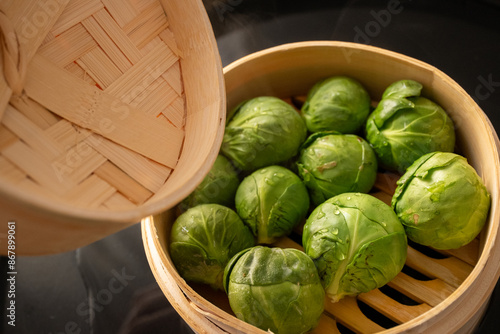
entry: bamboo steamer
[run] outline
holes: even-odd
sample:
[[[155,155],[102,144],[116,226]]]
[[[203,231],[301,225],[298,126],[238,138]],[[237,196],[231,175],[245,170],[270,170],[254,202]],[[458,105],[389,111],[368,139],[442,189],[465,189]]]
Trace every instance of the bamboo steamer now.
[[[386,286],[354,298],[346,298],[335,304],[325,300],[325,311],[314,333],[342,333],[348,329],[357,333],[469,333],[477,326],[487,307],[491,293],[499,277],[500,253],[498,229],[500,218],[499,206],[500,168],[498,138],[487,117],[468,94],[455,82],[444,73],[425,63],[397,53],[370,46],[332,41],[315,41],[281,45],[246,56],[224,68],[228,110],[247,98],[262,95],[272,95],[284,98],[305,94],[315,81],[333,75],[348,75],[360,80],[367,88],[373,98],[379,98],[388,84],[401,79],[414,79],[424,84],[423,94],[441,104],[455,122],[457,134],[457,150],[466,156],[484,181],[492,199],[488,222],[478,238],[469,244],[457,250],[438,253],[428,248],[410,245],[405,270]],[[201,333],[266,333],[237,319],[231,311],[225,294],[197,284],[188,284],[179,276],[169,256],[168,243],[170,228],[176,217],[175,210],[169,210],[159,215],[149,216],[142,221],[142,234],[148,260],[158,283],[171,304],[194,330]],[[371,194],[387,202],[391,200],[398,175],[384,173],[380,175]],[[282,238],[276,246],[301,248],[289,238]]]
[[[0,146],[0,238],[0,245],[7,245],[7,222],[15,221],[16,255],[36,255],[62,252],[78,248],[139,222],[145,216],[159,213],[176,205],[199,184],[214,162],[221,142],[225,117],[225,100],[222,67],[211,25],[202,2],[198,0],[4,0],[0,2],[0,20],[2,48],[0,57]],[[6,254],[7,246],[0,248],[0,253]]]

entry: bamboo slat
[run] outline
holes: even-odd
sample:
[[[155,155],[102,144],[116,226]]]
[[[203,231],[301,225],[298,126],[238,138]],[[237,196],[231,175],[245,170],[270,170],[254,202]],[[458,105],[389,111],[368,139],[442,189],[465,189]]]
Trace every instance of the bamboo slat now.
[[[108,140],[97,135],[92,135],[84,141],[87,143],[116,165],[131,177],[152,192],[156,192],[164,183],[171,173],[171,169],[163,165],[154,162],[134,152],[127,150],[111,141]]]
[[[109,0],[103,1],[105,4],[110,3],[115,7],[120,7],[115,10],[110,11],[109,7],[96,12],[93,16],[98,23],[110,38],[116,45],[127,59],[133,64],[137,63],[142,57],[141,53],[138,49],[121,28],[119,23],[115,17],[110,16],[114,13],[119,12],[118,16],[126,16],[127,18],[123,20],[129,22],[133,15],[137,15],[137,13],[127,5],[128,1],[121,2],[117,5],[119,3]]]
[[[325,333],[334,334],[338,334],[342,333],[338,329],[336,320],[329,316],[325,314],[324,313],[321,317],[319,322],[316,328],[311,331],[312,334],[320,334]]]
[[[365,316],[359,307],[355,298],[351,297],[346,297],[336,303],[331,303],[327,298],[325,301],[325,311],[334,316],[337,321],[349,329],[357,333],[375,333],[384,330],[384,328]]]
[[[123,73],[127,71],[132,65],[129,59],[122,52],[118,47],[112,37],[108,35],[108,32],[104,30],[93,16],[91,16],[82,21],[82,24],[95,41],[109,58],[110,61]]]
[[[82,207],[94,208],[98,207],[112,195],[116,192],[116,189],[109,185],[109,183],[105,181],[100,178],[94,173],[93,175],[87,178],[69,191],[65,196],[70,202]]]
[[[123,27],[123,31],[127,34],[132,42],[140,49],[161,33],[165,29],[169,26],[162,8],[158,1],[154,1],[137,16]]]
[[[152,192],[148,190],[143,186],[137,182],[113,164],[109,162],[107,162],[95,170],[95,174],[103,179],[107,180],[109,184],[115,187],[127,198],[134,203],[142,203],[146,201],[152,194]]]
[[[132,209],[136,207],[136,203],[134,203],[129,200],[119,192],[116,192],[108,198],[100,207],[100,209],[105,210],[128,210]]]
[[[119,78],[122,73],[118,67],[109,59],[104,51],[100,48],[94,48],[79,58],[76,62],[95,82],[101,88],[105,89],[112,83]]]
[[[357,299],[365,303],[393,321],[399,324],[401,324],[411,320],[430,310],[432,307],[424,303],[416,305],[404,305],[384,294],[380,290],[376,289],[366,293],[360,294]]]
[[[415,269],[427,276],[433,278],[438,278],[450,285],[456,288],[464,281],[471,272],[474,267],[458,259],[453,257],[442,259],[435,259],[427,256],[417,251],[411,247],[408,247],[408,255],[406,264],[410,267]]]
[[[135,8],[129,1],[119,1],[119,2],[111,0],[102,0],[102,2],[106,8],[106,11],[110,13],[110,14],[119,27],[123,27],[124,25],[128,23],[132,20],[137,16],[139,12]]]
[[[52,30],[52,34],[56,36],[64,32],[91,15],[103,7],[103,3],[99,0],[70,0],[64,11],[61,15],[59,19],[55,24]]]
[[[38,54],[43,56],[59,67],[64,67],[76,61],[80,56],[85,54],[98,46],[96,42],[82,24],[77,24],[65,31],[49,42],[40,48]],[[73,47],[68,48],[68,44]]]
[[[24,95],[25,96],[15,96],[11,98],[10,103],[14,108],[28,118],[38,127],[45,130],[59,121],[60,117],[48,111],[46,108]]]
[[[390,282],[387,284],[391,287],[402,293],[417,302],[425,303],[431,306],[436,306],[448,297],[454,290],[454,288],[446,283],[439,279],[435,279],[427,281],[418,280],[401,272]]]

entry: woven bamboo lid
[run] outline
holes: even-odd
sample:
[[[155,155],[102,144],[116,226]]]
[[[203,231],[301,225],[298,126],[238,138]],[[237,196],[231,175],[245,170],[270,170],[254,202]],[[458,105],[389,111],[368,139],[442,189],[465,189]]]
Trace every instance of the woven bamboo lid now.
[[[0,2],[1,51],[0,105],[0,221],[16,221],[18,254],[38,254],[59,252],[79,247],[140,221],[145,216],[165,210],[175,205],[194,189],[208,171],[217,154],[221,139],[225,115],[225,102],[221,63],[211,26],[201,0],[143,0],[12,0]],[[0,230],[0,240],[7,237],[5,225]]]

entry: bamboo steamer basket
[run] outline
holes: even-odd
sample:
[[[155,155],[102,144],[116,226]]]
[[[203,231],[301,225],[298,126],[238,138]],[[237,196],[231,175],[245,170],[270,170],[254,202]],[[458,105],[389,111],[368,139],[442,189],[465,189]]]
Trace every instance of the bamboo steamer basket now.
[[[221,61],[209,19],[201,0],[2,0],[0,4],[0,20],[2,48],[0,57],[0,145],[0,242],[2,255],[7,252],[7,221],[15,222],[15,251],[17,255],[37,255],[63,252],[83,246],[141,221],[143,217],[164,211],[176,205],[199,184],[214,162],[221,142],[225,117],[225,96]]]
[[[455,82],[441,71],[421,61],[393,52],[371,46],[331,41],[314,41],[281,45],[246,56],[224,68],[228,110],[243,100],[260,95],[272,95],[284,98],[297,95],[302,97],[317,80],[333,75],[348,75],[360,80],[367,88],[374,99],[380,97],[386,86],[399,79],[414,79],[424,84],[423,94],[441,104],[455,122],[457,134],[457,150],[466,156],[482,178],[491,195],[491,208],[486,226],[477,239],[460,249],[438,253],[434,250],[414,245],[409,246],[405,270],[386,286],[354,298],[346,298],[334,304],[325,299],[325,311],[314,333],[343,333],[346,329],[359,333],[467,333],[476,328],[487,307],[491,293],[499,277],[500,253],[498,229],[500,218],[499,182],[500,168],[497,136],[488,119],[469,95]],[[142,220],[142,234],[148,260],[159,285],[172,305],[194,330],[201,333],[266,333],[237,319],[231,311],[225,294],[204,286],[185,282],[178,274],[169,256],[168,243],[170,228],[176,217],[175,209],[149,217]],[[398,175],[381,172],[371,193],[386,202],[390,202]],[[276,246],[301,248],[297,243],[288,238],[278,240]]]

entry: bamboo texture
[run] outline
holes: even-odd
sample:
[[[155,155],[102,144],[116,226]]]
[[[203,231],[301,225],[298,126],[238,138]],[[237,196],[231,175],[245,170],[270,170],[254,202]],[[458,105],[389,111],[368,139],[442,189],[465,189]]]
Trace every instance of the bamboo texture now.
[[[147,0],[108,1],[92,0],[71,0],[54,17],[50,23],[35,32],[39,47],[30,43],[31,51],[24,50],[18,33],[17,51],[10,44],[3,50],[4,72],[11,73],[18,58],[16,74],[5,74],[11,91],[10,102],[2,101],[3,107],[0,130],[0,155],[5,167],[10,166],[8,181],[21,188],[35,184],[40,191],[67,205],[96,208],[107,210],[118,205],[115,195],[120,194],[125,207],[143,204],[164,184],[177,164],[184,138],[185,100],[178,48],[167,17],[159,1]],[[41,9],[41,2],[25,0],[20,2],[6,3],[2,11],[4,40],[9,41],[15,29],[15,19],[10,19],[22,5],[34,12]]]

